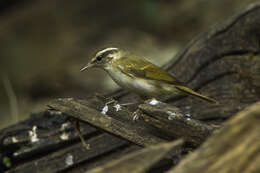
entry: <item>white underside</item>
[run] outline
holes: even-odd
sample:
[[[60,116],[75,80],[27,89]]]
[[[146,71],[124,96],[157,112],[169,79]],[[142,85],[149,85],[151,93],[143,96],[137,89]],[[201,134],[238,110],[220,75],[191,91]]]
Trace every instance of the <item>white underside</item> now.
[[[139,78],[134,79],[131,77],[127,75],[126,75],[120,71],[114,69],[113,71],[108,68],[106,70],[114,81],[120,86],[124,88],[138,93],[142,95],[153,97],[153,96],[157,96],[161,94],[172,94],[174,86],[169,84],[158,85],[158,82],[156,86],[156,81],[152,80],[145,79]]]

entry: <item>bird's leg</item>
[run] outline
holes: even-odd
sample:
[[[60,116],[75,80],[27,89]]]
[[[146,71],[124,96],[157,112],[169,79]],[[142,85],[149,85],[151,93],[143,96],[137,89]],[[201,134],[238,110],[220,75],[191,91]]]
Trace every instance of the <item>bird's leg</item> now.
[[[133,119],[134,121],[138,120],[141,114],[141,111],[138,107],[135,112],[132,113]],[[141,103],[139,102],[132,102],[128,103],[124,103],[120,104],[122,106],[127,106]]]
[[[121,104],[119,103],[115,100],[111,99],[111,100],[105,103],[105,107],[104,108],[108,106],[110,104],[115,104],[114,107],[114,109],[115,107],[117,111],[120,110],[120,106],[127,106],[136,104],[140,104],[144,102],[142,100],[140,103],[140,101],[125,103],[121,103]],[[139,119],[140,117],[141,114],[142,116],[142,112],[138,107],[135,112],[134,110],[133,114],[132,112],[133,120],[135,121]],[[107,112],[105,111],[103,114],[104,114]]]
[[[81,141],[82,144],[86,150],[89,150],[90,148],[90,144],[87,144],[83,136],[82,135],[81,131],[80,130],[80,125],[78,120],[75,120],[73,124],[74,124],[74,128]]]
[[[137,103],[144,104],[142,103],[147,103],[147,101],[151,101],[150,102],[149,104],[153,104],[156,100],[156,104],[160,101],[157,101],[154,97],[153,99],[149,99],[149,97],[143,95],[143,97],[141,94],[140,96],[142,100],[143,101]],[[133,121],[135,121],[139,119],[141,116],[142,118],[142,112],[140,108],[139,107],[133,112],[132,117],[133,115]]]
[[[137,109],[134,113],[133,111],[132,117],[133,115],[133,121],[137,121],[142,115],[142,111],[138,108]]]
[[[117,101],[113,99],[110,99],[110,101],[106,102],[103,108],[101,113],[105,115],[106,115],[106,114],[108,110],[108,105],[114,103],[112,104],[117,103]],[[119,106],[120,108],[120,105]]]
[[[133,112],[132,117],[133,115],[133,121],[137,121],[142,115],[142,112],[139,107]],[[140,96],[142,100],[140,103],[140,101],[137,103],[141,104],[144,103],[147,98],[147,97],[144,96]]]
[[[113,99],[111,99],[111,100],[105,103],[105,105],[109,105],[110,104],[118,102],[117,101]]]

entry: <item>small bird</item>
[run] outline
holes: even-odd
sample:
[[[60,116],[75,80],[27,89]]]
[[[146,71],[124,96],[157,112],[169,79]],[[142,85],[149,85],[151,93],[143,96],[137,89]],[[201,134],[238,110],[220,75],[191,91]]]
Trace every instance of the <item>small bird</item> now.
[[[177,80],[174,76],[157,66],[150,62],[145,59],[130,53],[130,52],[122,50],[118,48],[107,48],[103,50],[96,53],[96,54],[87,65],[79,71],[83,71],[89,68],[100,68],[106,71],[110,76],[117,84],[125,89],[129,90],[136,93],[144,98],[154,98],[159,100],[165,97],[173,94],[180,95],[189,95],[194,96],[212,103],[218,103],[217,101],[192,90]]]

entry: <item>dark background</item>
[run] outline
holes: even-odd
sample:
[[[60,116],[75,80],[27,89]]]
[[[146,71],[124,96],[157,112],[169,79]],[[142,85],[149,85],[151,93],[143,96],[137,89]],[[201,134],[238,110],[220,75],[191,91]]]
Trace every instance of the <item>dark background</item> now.
[[[170,59],[192,39],[202,32],[207,30],[217,23],[225,20],[255,0],[192,0],[137,0],[133,1],[117,0],[108,1],[104,0],[79,0],[75,1],[63,0],[0,0],[0,129],[27,117],[33,112],[44,110],[49,99],[60,97],[79,97],[83,98],[95,92],[104,93],[115,90],[117,87],[113,82],[103,71],[92,69],[82,73],[78,72],[98,50],[108,47],[119,47],[130,51],[160,65],[164,64]]]

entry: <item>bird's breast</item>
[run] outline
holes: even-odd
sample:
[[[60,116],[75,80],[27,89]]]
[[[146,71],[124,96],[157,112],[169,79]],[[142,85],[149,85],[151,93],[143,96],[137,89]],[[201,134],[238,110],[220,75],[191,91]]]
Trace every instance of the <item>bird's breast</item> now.
[[[131,90],[138,93],[146,95],[150,95],[152,92],[156,92],[156,86],[152,80],[149,80],[140,78],[132,77],[131,75],[127,75],[119,70],[112,69],[114,70],[107,70],[107,71],[113,80],[120,86],[126,89]]]

